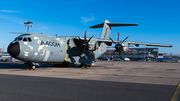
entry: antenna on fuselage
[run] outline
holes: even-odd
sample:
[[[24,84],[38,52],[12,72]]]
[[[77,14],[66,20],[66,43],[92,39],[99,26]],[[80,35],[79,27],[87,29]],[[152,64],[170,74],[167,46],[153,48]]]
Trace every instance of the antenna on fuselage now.
[[[33,24],[33,22],[31,21],[26,21],[28,22],[24,22],[25,26],[27,26],[27,33],[29,33],[29,27],[31,27],[33,26],[28,24]]]

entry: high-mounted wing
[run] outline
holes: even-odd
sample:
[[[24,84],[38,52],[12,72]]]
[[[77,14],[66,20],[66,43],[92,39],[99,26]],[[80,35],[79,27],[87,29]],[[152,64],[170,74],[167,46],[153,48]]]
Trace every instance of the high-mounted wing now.
[[[9,33],[18,34],[24,34],[35,35],[39,35],[39,33],[31,33],[19,32],[11,32]]]
[[[165,47],[173,47],[173,45],[157,44],[153,43],[137,42],[125,41],[125,42],[129,44],[133,44],[137,46],[141,45],[152,46]],[[101,42],[109,42],[107,43],[111,42],[112,44],[112,41],[110,40],[105,40],[99,39],[96,41]],[[113,40],[114,43],[118,43],[118,41]]]
[[[165,47],[173,47],[173,45],[158,44],[149,43],[137,42],[133,42],[127,41],[128,44],[133,44],[137,46],[141,45],[152,46]]]
[[[16,34],[29,35],[44,36],[50,37],[54,37],[53,36],[45,35],[41,33],[42,34],[36,33],[32,33],[20,32],[11,32],[9,33]]]

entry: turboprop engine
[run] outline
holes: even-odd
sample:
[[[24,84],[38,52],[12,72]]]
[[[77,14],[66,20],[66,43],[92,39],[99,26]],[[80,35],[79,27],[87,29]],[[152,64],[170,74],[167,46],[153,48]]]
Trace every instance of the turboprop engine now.
[[[119,53],[119,57],[120,59],[120,54],[123,52],[127,52],[129,47],[128,43],[124,41],[130,36],[127,36],[123,41],[119,41],[119,31],[118,33],[118,43],[117,44],[109,37],[111,41],[115,44],[115,49],[116,49],[113,53],[113,55],[116,51],[117,52]]]
[[[125,43],[122,43],[122,51],[123,53],[127,53],[127,52],[129,48],[129,44],[127,42],[123,42]]]
[[[97,41],[91,40],[88,44],[90,52],[91,51],[95,51],[99,46]]]

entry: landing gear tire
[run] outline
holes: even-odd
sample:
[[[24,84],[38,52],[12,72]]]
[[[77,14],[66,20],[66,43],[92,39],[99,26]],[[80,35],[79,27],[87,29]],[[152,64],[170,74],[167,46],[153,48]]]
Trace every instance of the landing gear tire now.
[[[85,68],[92,67],[92,65],[78,65],[79,68]]]
[[[84,68],[84,65],[78,65],[79,68]]]
[[[34,65],[30,64],[29,64],[27,69],[25,70],[36,70],[36,67]]]
[[[35,66],[32,66],[32,69],[35,70],[36,70]]]
[[[87,66],[91,68],[92,66],[93,65],[89,65]]]

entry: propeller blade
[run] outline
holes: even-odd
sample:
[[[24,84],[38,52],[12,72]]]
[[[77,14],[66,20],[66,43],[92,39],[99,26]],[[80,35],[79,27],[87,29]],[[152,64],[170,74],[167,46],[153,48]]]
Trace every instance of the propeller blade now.
[[[122,51],[118,50],[119,56],[119,61],[121,61],[121,55],[120,57],[121,52]]]
[[[89,43],[92,38],[95,36],[93,35],[88,41],[87,43]]]
[[[86,48],[84,48],[84,53],[86,56]]]
[[[110,37],[109,37],[112,42],[115,43]]]
[[[121,53],[119,49],[118,54],[119,52],[119,59],[120,57],[120,53]]]
[[[86,41],[86,32],[85,30],[84,41],[85,43]]]
[[[121,61],[120,53],[121,53],[119,50],[119,61]]]
[[[84,43],[79,36],[77,36],[82,43]]]
[[[120,43],[119,40],[119,31],[118,34],[118,45]]]
[[[116,49],[113,53],[113,56],[114,54],[116,51]]]
[[[84,52],[85,57],[86,55],[86,47],[87,49],[86,45],[87,47],[86,43],[87,45],[86,40],[86,32],[85,30],[84,39],[84,45],[85,43]]]
[[[83,49],[82,47],[81,49],[78,53],[79,56],[80,54]]]
[[[120,43],[122,44],[129,36],[128,36]]]

